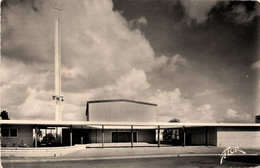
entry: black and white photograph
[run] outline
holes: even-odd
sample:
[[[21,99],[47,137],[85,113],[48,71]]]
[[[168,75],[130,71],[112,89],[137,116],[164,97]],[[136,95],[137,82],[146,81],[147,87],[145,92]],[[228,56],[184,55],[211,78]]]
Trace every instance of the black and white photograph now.
[[[260,167],[260,5],[260,1],[202,0],[1,0],[1,12],[0,103],[1,109],[0,132],[0,168],[58,168],[62,167],[75,168],[105,168],[133,168],[200,167]]]

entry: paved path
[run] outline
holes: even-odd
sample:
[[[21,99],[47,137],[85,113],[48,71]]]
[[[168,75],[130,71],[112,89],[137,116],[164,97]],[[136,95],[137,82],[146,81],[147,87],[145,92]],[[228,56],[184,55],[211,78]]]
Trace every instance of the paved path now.
[[[112,148],[88,148],[82,149],[64,156],[58,157],[33,158],[28,158],[4,159],[1,161],[6,162],[35,162],[58,161],[65,161],[69,160],[73,161],[80,160],[104,160],[113,159],[140,158],[148,158],[167,157],[190,156],[219,156],[225,148],[214,147],[196,146],[176,147],[172,146],[170,147],[163,147],[159,148],[155,147],[151,147],[119,148],[116,147]],[[260,155],[260,150],[254,149],[242,149],[249,154]]]
[[[241,159],[235,161],[225,160],[221,166],[220,163],[220,158],[215,156],[206,156],[204,157],[174,157],[152,158],[144,158],[132,159],[134,158],[126,159],[120,159],[98,160],[85,160],[71,161],[71,160],[60,162],[51,162],[53,161],[45,162],[40,162],[16,163],[4,163],[3,166],[5,168],[36,168],[34,167],[41,168],[84,168],[88,167],[103,168],[145,168],[163,168],[180,167],[184,168],[189,167],[209,167],[213,168],[218,167],[255,167],[260,165],[260,162],[251,161],[247,159],[248,160],[241,161]],[[259,158],[254,158],[252,159],[256,160]]]
[[[150,155],[148,156],[165,155],[189,155],[193,156],[198,155],[220,155],[224,149],[224,148],[209,146],[211,147],[201,146],[188,146],[184,147],[178,146],[165,146],[160,148],[156,147],[136,147],[132,148],[128,147],[126,148],[118,148],[114,147],[108,148],[101,149],[103,148],[89,148],[77,151],[69,154],[65,156],[63,156],[64,158],[69,157],[76,158],[83,157],[92,158],[109,157],[114,156],[112,157],[133,156],[145,156]],[[260,154],[260,148],[258,149],[245,149],[246,154]]]
[[[74,158],[83,157],[94,158],[107,157],[114,156],[112,157],[132,156],[143,156],[147,155],[151,156],[160,155],[170,155],[191,154],[221,154],[224,148],[198,146],[194,147],[190,147],[186,146],[188,147],[163,147],[159,148],[155,147],[145,147],[125,148],[103,148],[105,149],[99,148],[87,148],[86,150],[82,150],[74,152],[63,157],[76,157]]]

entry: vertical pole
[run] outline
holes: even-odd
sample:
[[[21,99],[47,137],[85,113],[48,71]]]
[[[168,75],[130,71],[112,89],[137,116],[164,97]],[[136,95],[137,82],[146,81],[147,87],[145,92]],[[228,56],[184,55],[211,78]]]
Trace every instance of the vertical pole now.
[[[47,128],[45,128],[45,135],[44,136],[48,135],[47,134]],[[46,143],[45,141],[46,145],[47,147],[48,142],[47,141],[47,137],[46,139]]]
[[[61,92],[61,38],[60,23],[60,19],[56,18],[55,21],[55,96],[56,102],[55,119],[56,121],[60,121],[61,119],[61,94],[60,96]]]
[[[38,136],[38,130],[36,125],[35,130],[35,146],[37,149]]]
[[[2,164],[1,153],[1,143],[2,139],[1,126],[1,122],[0,125],[0,168],[3,168]],[[0,119],[1,120],[2,120],[1,116]],[[1,7],[0,9],[1,11]]]
[[[70,145],[71,147],[73,143],[72,140],[72,125],[70,125]]]
[[[133,125],[131,125],[131,148],[133,148]]]
[[[58,127],[54,128],[56,129],[56,136],[55,134],[56,138],[56,145],[58,142]]]
[[[185,131],[185,126],[183,126],[183,147],[185,147],[186,137],[186,131],[185,133],[186,129]]]
[[[89,128],[88,135],[88,143],[91,143],[91,139],[93,139],[91,137],[93,133],[92,134],[93,130],[92,132],[91,128]]]
[[[60,133],[59,131],[60,135],[60,145],[64,144],[63,143],[62,138],[62,127]]]
[[[0,168],[3,168],[2,164],[1,155],[2,157],[1,152],[1,148],[2,138],[1,127],[2,127],[1,123],[2,117],[0,117]],[[2,19],[1,14],[1,8],[2,10],[1,5],[3,3],[0,3],[0,16]],[[0,40],[0,42],[0,53],[2,53],[1,50],[1,45],[2,47],[1,42]],[[0,82],[2,85],[2,75],[0,78]],[[0,55],[0,65],[1,63],[1,54]],[[1,88],[3,87],[0,87],[0,92],[3,90]],[[1,30],[1,26],[0,27],[0,32],[1,32],[3,32]],[[0,26],[1,24],[2,26],[1,22],[1,18],[0,20]],[[0,34],[0,38],[3,39],[1,37],[1,33]],[[0,108],[1,110],[3,109],[1,108]],[[1,68],[1,64],[0,66]]]
[[[209,130],[208,126],[205,127],[206,131],[205,142],[206,144],[204,145],[209,146]]]
[[[102,125],[102,148],[104,148],[104,125]]]
[[[158,148],[160,148],[160,126],[158,126]]]
[[[96,128],[96,143],[98,143],[98,130]]]

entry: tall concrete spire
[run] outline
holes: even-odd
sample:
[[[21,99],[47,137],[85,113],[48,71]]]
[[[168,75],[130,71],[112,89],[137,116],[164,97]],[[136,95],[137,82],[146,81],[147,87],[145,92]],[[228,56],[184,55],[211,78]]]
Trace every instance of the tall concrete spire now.
[[[62,120],[61,105],[62,100],[63,102],[63,97],[61,94],[61,22],[59,17],[56,17],[55,22],[55,54],[54,52],[55,56],[55,95],[53,96],[53,100],[54,98],[56,102],[55,113],[55,119],[56,121],[60,121]],[[58,12],[62,9],[55,8]]]

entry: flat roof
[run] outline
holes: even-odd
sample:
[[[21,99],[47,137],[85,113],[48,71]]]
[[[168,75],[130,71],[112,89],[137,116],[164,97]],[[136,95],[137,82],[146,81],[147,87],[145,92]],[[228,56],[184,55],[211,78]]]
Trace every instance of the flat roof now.
[[[178,123],[162,122],[106,122],[86,121],[64,121],[44,120],[0,120],[1,124],[8,125],[27,125],[52,126],[67,127],[71,125],[72,126],[89,126],[87,127],[96,126],[102,126],[100,125],[109,126],[129,126],[129,129],[131,125],[136,126],[149,126],[154,128],[156,126],[161,126],[161,128],[165,128],[184,127],[182,126],[189,127],[206,127],[204,126],[221,127],[221,126],[228,127],[230,126],[235,127],[260,127],[260,123],[198,123],[182,122]]]
[[[133,103],[146,105],[157,106],[157,104],[145,102],[132,100],[126,99],[108,99],[106,100],[97,100],[87,101],[87,104],[92,103],[99,103],[114,102],[123,102],[121,101]]]

